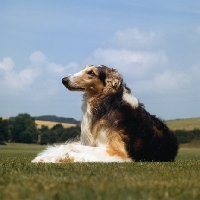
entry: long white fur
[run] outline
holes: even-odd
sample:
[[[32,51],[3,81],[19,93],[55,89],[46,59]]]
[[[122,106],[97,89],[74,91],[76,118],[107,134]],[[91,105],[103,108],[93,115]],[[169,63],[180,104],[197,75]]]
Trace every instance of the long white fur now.
[[[83,96],[83,103],[81,108],[82,108],[83,115],[81,123],[81,137],[80,135],[81,144],[89,146],[93,146],[95,145],[94,143],[94,139],[91,133],[92,125],[92,120],[91,122],[92,117],[91,114],[90,107],[87,102],[88,97],[86,93]]]
[[[106,151],[106,146],[93,147],[89,146],[85,146],[80,143],[76,142],[72,143],[68,143],[60,145],[51,146],[47,147],[47,149],[39,154],[36,158],[31,161],[34,163],[42,162],[47,163],[51,163],[70,162],[123,162],[125,161],[121,158],[116,156],[109,156]],[[126,161],[130,161],[128,158]]]

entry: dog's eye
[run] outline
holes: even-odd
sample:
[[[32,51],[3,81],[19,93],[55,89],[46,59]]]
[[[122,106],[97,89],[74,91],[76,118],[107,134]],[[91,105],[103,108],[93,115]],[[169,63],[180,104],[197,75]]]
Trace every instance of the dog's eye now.
[[[95,74],[92,70],[88,72],[89,75],[94,76]]]

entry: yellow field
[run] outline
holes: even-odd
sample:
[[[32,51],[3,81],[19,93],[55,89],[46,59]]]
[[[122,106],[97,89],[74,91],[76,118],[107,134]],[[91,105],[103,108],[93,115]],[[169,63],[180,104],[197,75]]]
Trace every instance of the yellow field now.
[[[200,118],[189,118],[185,119],[181,119],[169,120],[165,122],[171,130],[194,130],[192,129],[196,128],[200,129]]]
[[[69,124],[65,123],[53,122],[47,121],[35,120],[35,124],[36,123],[38,128],[41,128],[42,125],[49,126],[47,127],[51,128],[55,125],[58,124],[62,124],[64,128],[67,128],[72,127],[77,125],[75,124]]]

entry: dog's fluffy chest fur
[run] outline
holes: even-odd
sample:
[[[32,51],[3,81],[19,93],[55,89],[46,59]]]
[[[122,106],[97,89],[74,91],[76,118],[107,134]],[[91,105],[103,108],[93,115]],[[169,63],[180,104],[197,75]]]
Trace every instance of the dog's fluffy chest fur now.
[[[102,127],[102,129],[99,129],[94,131],[93,128],[94,128],[92,120],[93,119],[93,115],[91,111],[91,107],[90,102],[91,104],[91,98],[89,101],[89,98],[86,93],[83,96],[83,102],[82,107],[83,115],[81,123],[81,142],[83,145],[90,146],[102,146],[106,145],[108,141],[107,138],[107,132],[105,127]],[[95,131],[95,135],[94,133]]]
[[[83,114],[81,125],[81,143],[84,145],[91,146],[95,146],[94,141],[94,139],[91,132],[92,126],[92,115],[90,110],[90,106],[88,104],[86,100],[87,97],[84,97],[83,102],[82,108]]]

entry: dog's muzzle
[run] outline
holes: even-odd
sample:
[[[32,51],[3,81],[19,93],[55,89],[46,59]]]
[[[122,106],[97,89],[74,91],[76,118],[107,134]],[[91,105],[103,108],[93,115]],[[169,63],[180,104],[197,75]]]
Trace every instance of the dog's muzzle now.
[[[85,88],[77,86],[77,85],[72,83],[70,80],[70,75],[68,76],[63,78],[62,80],[62,84],[68,89],[72,91],[85,91]]]

